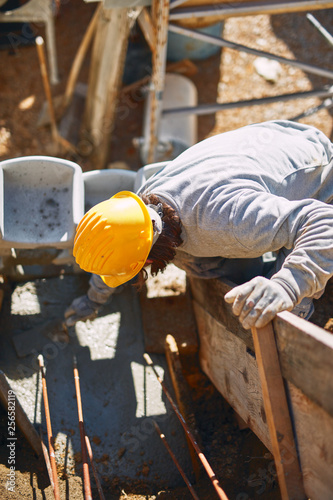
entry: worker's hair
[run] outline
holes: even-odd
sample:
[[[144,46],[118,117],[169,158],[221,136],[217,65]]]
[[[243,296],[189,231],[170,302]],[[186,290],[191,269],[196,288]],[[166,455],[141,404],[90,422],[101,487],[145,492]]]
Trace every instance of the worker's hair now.
[[[162,217],[163,227],[162,232],[153,246],[147,259],[152,260],[151,269],[152,276],[156,276],[158,272],[163,272],[168,263],[172,261],[175,256],[176,249],[183,241],[181,237],[181,226],[180,219],[176,211],[168,204],[160,201],[160,200],[156,195],[147,193],[141,196],[141,197],[145,204],[162,205],[163,216]],[[140,287],[148,277],[147,273],[144,268],[138,277],[137,283]]]

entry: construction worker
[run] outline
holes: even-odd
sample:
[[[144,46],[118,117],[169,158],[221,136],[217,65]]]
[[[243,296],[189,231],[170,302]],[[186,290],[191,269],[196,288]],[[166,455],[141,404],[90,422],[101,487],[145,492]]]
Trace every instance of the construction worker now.
[[[147,180],[137,193],[123,192],[92,208],[84,217],[78,227],[73,253],[81,268],[93,274],[87,295],[76,299],[66,313],[68,325],[93,316],[118,288],[134,278],[142,277],[146,265],[151,265],[152,274],[162,271],[170,261],[192,275],[203,278],[228,278],[238,285],[225,295],[225,300],[233,305],[233,311],[239,318],[244,328],[265,326],[278,312],[286,310],[308,319],[314,310],[313,299],[321,296],[333,272],[333,145],[322,132],[313,127],[289,121],[272,121],[252,125],[211,137],[191,147]],[[269,251],[277,257],[268,262],[263,258]]]

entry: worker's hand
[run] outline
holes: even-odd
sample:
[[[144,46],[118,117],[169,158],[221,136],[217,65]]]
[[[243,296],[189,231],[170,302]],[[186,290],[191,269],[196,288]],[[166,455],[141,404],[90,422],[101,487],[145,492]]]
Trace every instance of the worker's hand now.
[[[89,319],[94,319],[97,315],[100,308],[102,304],[93,301],[89,299],[87,295],[84,295],[74,299],[72,303],[65,312],[65,323],[67,327],[73,326],[79,321],[85,321]]]
[[[100,276],[92,274],[90,278],[89,283],[89,288],[86,295],[76,298],[65,312],[65,322],[66,326],[74,326],[77,321],[85,321],[88,319],[93,319],[96,317],[101,306],[110,301],[113,294],[121,292],[125,286],[120,286],[116,288],[110,288],[104,283]]]
[[[226,302],[233,304],[232,309],[233,313],[238,316],[242,326],[246,329],[253,327],[261,328],[267,324],[275,317],[277,313],[286,310],[293,310],[294,304],[290,296],[284,288],[278,283],[263,277],[256,277],[250,281],[234,288],[225,295]]]

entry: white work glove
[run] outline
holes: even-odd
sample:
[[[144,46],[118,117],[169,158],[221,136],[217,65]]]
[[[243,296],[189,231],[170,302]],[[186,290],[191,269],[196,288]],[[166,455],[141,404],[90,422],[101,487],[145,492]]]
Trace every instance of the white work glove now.
[[[93,274],[88,282],[90,286],[86,295],[81,296],[73,300],[72,304],[67,309],[65,312],[65,323],[67,327],[74,326],[79,321],[85,321],[89,319],[94,319],[97,315],[102,305],[109,301],[110,297],[115,293],[115,290],[120,291],[121,286],[116,289],[108,287],[99,276]]]
[[[78,321],[85,321],[89,319],[93,319],[96,317],[101,306],[101,304],[95,302],[90,300],[87,295],[83,295],[73,300],[72,304],[66,309],[65,314],[65,325],[68,327],[74,326]]]
[[[238,316],[242,326],[246,329],[253,327],[260,328],[269,323],[276,315],[279,312],[287,310],[289,311],[293,309],[295,305],[291,297],[285,289],[277,282],[261,277],[255,277],[250,281],[234,288],[227,293],[224,298],[227,303],[233,303],[232,310],[235,315]]]

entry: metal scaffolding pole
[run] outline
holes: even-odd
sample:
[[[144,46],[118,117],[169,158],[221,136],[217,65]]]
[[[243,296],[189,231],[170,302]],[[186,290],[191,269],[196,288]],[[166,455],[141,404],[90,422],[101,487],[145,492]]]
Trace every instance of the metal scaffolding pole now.
[[[172,108],[163,111],[163,115],[172,114],[180,114],[184,115],[188,114],[207,115],[220,111],[229,109],[245,107],[249,106],[270,104],[275,102],[292,100],[295,99],[301,99],[314,97],[323,98],[329,97],[333,95],[333,87],[330,88],[287,94],[256,99],[224,103],[205,104],[194,107]]]
[[[183,35],[222,47],[226,47],[232,49],[251,54],[260,57],[264,57],[275,60],[281,63],[296,67],[306,72],[314,74],[326,78],[333,79],[333,71],[325,69],[295,60],[289,59],[263,51],[251,48],[243,45],[228,41],[222,38],[206,34],[199,31],[181,27],[173,24],[169,24],[169,31]]]

